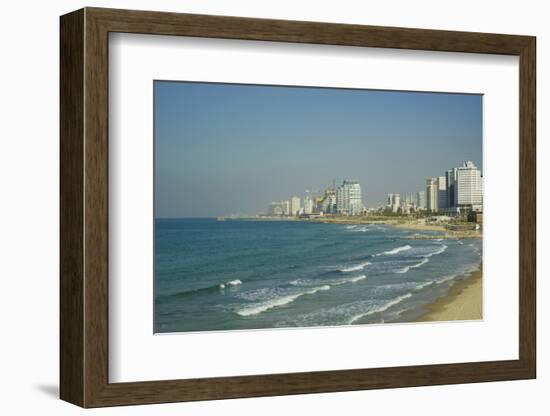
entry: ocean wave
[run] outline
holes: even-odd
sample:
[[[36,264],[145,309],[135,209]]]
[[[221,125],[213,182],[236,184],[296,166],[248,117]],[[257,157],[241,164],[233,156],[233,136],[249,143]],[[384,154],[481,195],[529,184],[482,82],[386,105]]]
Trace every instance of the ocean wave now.
[[[203,287],[194,289],[186,290],[174,293],[164,295],[160,295],[161,297],[172,298],[177,298],[186,297],[194,295],[206,294],[216,292],[220,292],[220,289],[224,289],[228,286],[237,286],[242,284],[242,280],[236,279],[234,280],[228,281],[224,283],[214,284],[210,286]]]
[[[365,275],[359,275],[361,276],[356,276],[354,277],[341,279],[331,284],[333,285],[339,285],[349,283],[353,283],[366,279],[367,276]]]
[[[402,274],[406,273],[411,269],[420,267],[430,261],[429,260],[428,258],[424,258],[418,263],[409,266],[403,267],[405,268],[395,270],[394,273]],[[429,256],[424,256],[427,257]]]
[[[348,229],[353,229],[357,227],[357,225],[349,225],[344,228]]]
[[[356,265],[343,268],[338,271],[345,273],[356,271],[363,270],[365,266],[367,266],[371,264],[373,264],[369,262],[365,262]]]
[[[259,314],[273,308],[283,306],[293,302],[300,297],[306,295],[311,295],[320,291],[330,290],[330,285],[323,285],[304,291],[296,293],[273,298],[263,302],[260,302],[242,309],[236,311],[237,314],[245,317]]]
[[[418,291],[424,288],[433,284],[434,284],[434,281],[428,281],[423,283],[422,283],[415,287],[414,291]]]
[[[412,247],[409,245],[405,245],[396,248],[392,250],[387,251],[373,255],[376,257],[384,255],[390,255],[397,254],[404,251],[410,250]]]
[[[408,293],[397,297],[379,306],[369,310],[363,313],[358,314],[352,317],[348,322],[350,325],[362,318],[376,313],[380,313],[385,311],[391,307],[400,303],[404,300],[411,297],[413,293]]]
[[[445,252],[448,247],[447,245],[442,245],[440,248],[433,252],[426,254],[423,255],[423,257],[428,258],[442,253]]]
[[[324,284],[332,286],[336,286],[348,283],[354,283],[366,279],[367,275],[361,275],[347,278],[343,278],[323,279],[325,280],[317,279],[297,279],[289,282],[290,285],[302,287],[306,286],[310,286],[318,284]]]
[[[350,325],[365,316],[379,312],[383,312],[407,298],[413,295],[411,293],[407,293],[401,296],[388,299],[377,300],[373,299],[357,301],[339,305],[300,315],[276,323],[275,327],[286,327],[290,326],[305,327],[321,326]]]
[[[395,319],[399,318],[402,314],[408,311],[408,309],[404,308],[406,309],[399,309],[388,314],[388,316],[382,319],[381,318],[381,323],[391,322]]]
[[[448,275],[443,277],[439,279],[436,279],[435,282],[437,284],[441,284],[449,281],[454,279],[460,275],[458,274],[451,274],[453,275]]]
[[[389,295],[401,292],[408,291],[418,291],[434,283],[435,281],[431,280],[426,282],[410,281],[380,285],[372,290],[372,294],[377,297],[382,298],[386,297]]]
[[[480,250],[479,249],[475,244],[471,243],[467,245],[472,248],[472,250],[476,253],[480,253]]]
[[[241,285],[242,283],[242,281],[238,279],[234,279],[236,280],[227,281],[229,282],[219,284],[219,287],[223,289],[224,288],[227,286],[234,286]]]
[[[429,262],[429,259],[427,258],[425,258],[420,262],[409,267],[412,268],[417,268]]]
[[[471,274],[475,272],[480,270],[480,264],[472,264],[455,273],[447,275],[435,280],[434,283],[439,284],[445,283],[454,279],[466,277],[471,276]]]

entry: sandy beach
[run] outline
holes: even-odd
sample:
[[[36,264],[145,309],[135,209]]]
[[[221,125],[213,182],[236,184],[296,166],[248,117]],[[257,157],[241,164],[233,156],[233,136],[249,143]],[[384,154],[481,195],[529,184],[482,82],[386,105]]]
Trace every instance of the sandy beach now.
[[[433,231],[445,233],[439,237],[446,239],[461,239],[478,238],[482,238],[482,232],[479,230],[475,230],[455,231],[447,229],[446,227],[440,224],[429,224],[410,222],[391,224],[389,224],[397,228],[412,230],[417,231]],[[412,238],[419,239],[427,239],[431,238],[430,236],[422,235],[417,235]]]
[[[438,299],[433,303],[425,306],[426,313],[415,320],[417,322],[440,321],[465,320],[478,320],[482,319],[482,270],[477,270],[468,278],[455,284],[446,297]]]
[[[470,230],[456,231],[448,229],[442,224],[428,224],[414,220],[391,219],[386,217],[382,218],[372,217],[326,217],[310,218],[257,216],[259,217],[217,217],[218,221],[234,220],[249,221],[297,221],[349,225],[369,225],[373,224],[390,226],[413,231],[424,231],[437,232],[441,233],[438,238],[454,240],[459,239],[477,239],[482,238],[482,232],[479,230]],[[418,234],[406,238],[419,239],[433,239],[431,235]]]
[[[396,223],[392,224],[394,227],[399,228],[412,230],[427,231],[436,231],[445,232],[446,230],[444,226],[436,224],[429,224],[409,222],[405,222],[407,223]]]

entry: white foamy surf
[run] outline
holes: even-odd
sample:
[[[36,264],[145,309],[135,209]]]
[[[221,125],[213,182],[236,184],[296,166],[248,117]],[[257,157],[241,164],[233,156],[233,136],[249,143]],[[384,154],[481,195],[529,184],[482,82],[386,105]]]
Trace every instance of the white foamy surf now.
[[[392,250],[387,251],[380,253],[374,255],[375,257],[385,255],[390,255],[397,254],[404,251],[410,250],[412,247],[409,245],[405,245],[396,248]]]
[[[366,279],[366,275],[353,276],[355,277],[323,280],[319,281],[320,280],[304,279],[297,279],[288,283],[294,286],[304,287],[311,286],[314,284],[320,284],[320,283],[331,286],[336,286],[348,283],[354,283]]]
[[[356,265],[340,269],[341,272],[346,273],[356,271],[363,270],[365,266],[367,266],[371,264],[370,262],[365,262]]]
[[[470,268],[479,267],[483,247],[481,240],[447,238],[443,235],[404,230],[388,226],[346,223],[327,225],[291,222],[275,226],[272,222],[220,222],[213,220],[159,221],[164,238],[159,251],[168,253],[170,262],[159,261],[158,277],[160,281],[156,299],[160,312],[155,316],[157,326],[165,332],[180,331],[200,331],[305,326],[363,324],[386,322],[401,322],[414,316],[423,305],[436,299],[457,281],[464,279]],[[228,252],[215,258],[204,256],[204,246],[195,244],[186,231],[191,229],[220,237]],[[186,261],[171,240],[174,235],[178,237],[206,267],[198,267],[195,260]],[[249,237],[235,245],[235,230]],[[413,296],[393,306],[399,297],[409,293]],[[220,245],[215,241],[209,249],[219,249]],[[267,249],[281,246],[282,252]],[[196,315],[194,320],[184,318]],[[172,277],[177,270],[178,278]]]
[[[436,280],[435,283],[437,284],[441,284],[454,279],[459,276],[457,275],[459,274],[453,274],[451,275],[445,276],[442,278]]]
[[[433,284],[435,282],[431,281],[429,281],[418,285],[417,287],[416,285],[415,291],[418,291],[424,288]]]
[[[247,316],[256,315],[266,311],[275,307],[283,306],[295,301],[295,300],[304,295],[310,295],[315,293],[319,291],[329,290],[331,286],[327,285],[316,287],[309,290],[268,300],[268,301],[258,303],[252,306],[236,311],[237,314],[241,316]]]
[[[352,324],[363,317],[371,315],[376,313],[380,313],[385,311],[391,307],[402,302],[404,300],[411,297],[413,295],[410,293],[408,293],[395,298],[388,302],[380,306],[363,313],[355,315],[349,320],[348,324]]]
[[[447,245],[442,245],[440,248],[435,251],[424,255],[423,257],[428,258],[442,253],[445,252],[448,247]]]
[[[411,269],[417,268],[420,267],[430,261],[429,260],[428,258],[424,258],[423,260],[418,263],[413,265],[407,266],[401,269],[396,270],[395,273],[402,274],[406,273]]]
[[[357,276],[349,278],[341,279],[331,284],[335,285],[340,285],[348,283],[353,283],[366,279],[366,275],[359,275],[361,276]]]
[[[241,285],[242,283],[242,281],[238,279],[236,279],[223,283],[219,284],[219,287],[223,289],[224,288],[227,286],[234,286]]]

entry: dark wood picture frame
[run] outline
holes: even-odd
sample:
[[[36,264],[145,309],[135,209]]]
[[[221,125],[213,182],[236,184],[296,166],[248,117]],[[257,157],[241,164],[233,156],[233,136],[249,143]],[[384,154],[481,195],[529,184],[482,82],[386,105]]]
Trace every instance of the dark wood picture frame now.
[[[61,161],[60,172],[60,395],[62,399],[83,407],[92,407],[327,392],[536,378],[536,164],[535,130],[536,126],[536,38],[524,36],[429,30],[184,14],[92,8],[86,8],[62,16],[60,20],[60,118]],[[115,32],[355,46],[510,55],[518,56],[520,69],[519,92],[520,215],[519,226],[519,359],[515,360],[281,374],[123,383],[109,383],[108,370],[108,34]]]

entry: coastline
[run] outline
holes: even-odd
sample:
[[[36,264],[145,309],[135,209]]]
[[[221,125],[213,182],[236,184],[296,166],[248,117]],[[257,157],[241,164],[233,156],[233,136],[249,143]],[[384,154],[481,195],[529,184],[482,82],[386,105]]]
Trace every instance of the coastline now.
[[[441,312],[425,306],[455,293],[481,266],[482,240],[442,241],[440,232],[423,232],[431,239],[427,241],[402,240],[420,232],[411,232],[388,226],[367,226],[323,225],[313,222],[271,224],[260,222],[256,224],[237,221],[225,225],[210,218],[184,219],[159,223],[155,253],[163,256],[156,264],[156,327],[159,332],[209,331],[378,324],[383,323],[412,323],[416,321],[448,321],[481,319],[481,314],[472,317],[460,310],[457,316],[429,316],[428,312]],[[185,277],[174,283],[175,274]],[[181,246],[186,248],[186,256],[181,255]],[[205,239],[197,239],[190,230]],[[236,234],[244,236],[236,241]]]
[[[479,270],[472,272],[471,276],[454,284],[451,288],[447,296],[438,299],[432,303],[424,306],[425,312],[413,321],[418,322],[448,321],[461,320],[480,320],[483,318],[482,313],[482,295],[483,291],[482,266]]]
[[[434,231],[445,232],[449,231],[445,227],[441,225],[431,224],[422,224],[410,222],[404,223],[398,223],[392,224],[394,227],[404,229],[410,230],[425,231]]]
[[[442,233],[437,238],[450,239],[459,239],[482,238],[482,231],[462,230],[461,231],[451,230],[440,224],[433,224],[419,223],[417,220],[405,219],[373,218],[363,217],[356,218],[352,217],[343,217],[333,218],[329,217],[309,218],[283,217],[265,217],[242,217],[238,218],[226,217],[217,217],[217,221],[226,221],[230,220],[245,221],[286,221],[309,222],[331,224],[354,225],[385,225],[413,231],[429,231]],[[434,236],[418,234],[407,238],[418,239],[430,239]]]

